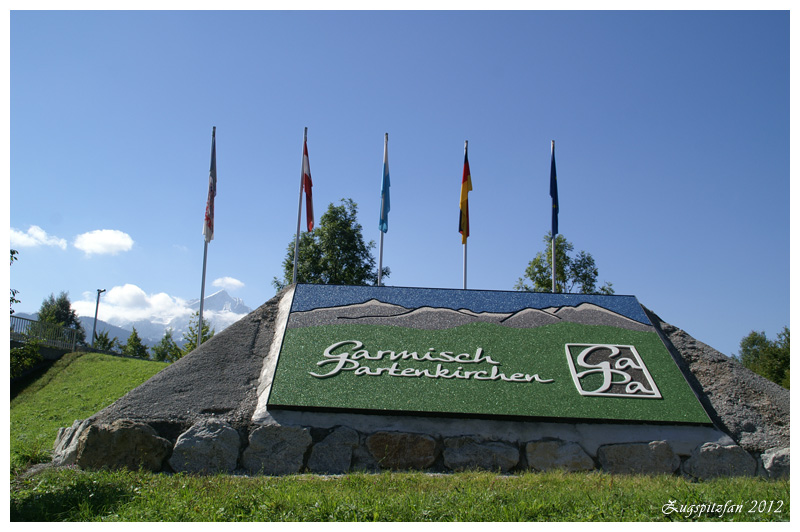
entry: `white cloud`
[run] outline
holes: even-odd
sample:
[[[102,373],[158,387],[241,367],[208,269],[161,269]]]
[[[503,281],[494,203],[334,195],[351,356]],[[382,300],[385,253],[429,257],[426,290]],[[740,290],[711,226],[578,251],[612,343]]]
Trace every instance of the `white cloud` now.
[[[115,286],[102,295],[98,315],[99,319],[115,325],[122,326],[132,322],[143,320],[166,324],[175,319],[185,318],[192,315],[194,311],[189,308],[185,300],[164,293],[148,294],[138,286],[131,284],[127,284],[120,286]],[[84,300],[75,302],[71,305],[78,314],[84,316],[94,316],[96,301],[96,292],[93,298],[91,292],[83,294]]]
[[[129,284],[112,288],[105,297],[105,301],[109,304],[126,308],[139,308],[148,306],[148,296],[142,289],[135,285]]]
[[[108,254],[115,255],[120,252],[125,251],[129,251],[132,247],[134,242],[130,236],[122,231],[116,230],[103,229],[101,230],[96,230],[81,234],[76,237],[73,245],[77,248],[85,252],[87,256],[94,254]]]
[[[10,234],[10,245],[16,247],[34,247],[42,245],[59,247],[64,251],[67,247],[67,240],[49,235],[40,227],[32,224],[26,233],[20,231],[12,228]]]
[[[226,277],[219,278],[213,281],[212,285],[226,290],[231,290],[231,291],[239,289],[245,286],[244,283],[234,278],[226,276]]]

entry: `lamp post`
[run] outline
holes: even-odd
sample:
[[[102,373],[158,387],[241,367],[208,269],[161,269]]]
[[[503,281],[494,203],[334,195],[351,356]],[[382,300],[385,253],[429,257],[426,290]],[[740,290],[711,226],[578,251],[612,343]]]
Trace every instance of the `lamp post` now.
[[[97,316],[98,314],[100,297],[101,293],[105,292],[105,289],[97,289],[97,297],[96,308],[93,327],[92,336],[92,348],[94,348],[96,335],[95,336],[96,328]]]

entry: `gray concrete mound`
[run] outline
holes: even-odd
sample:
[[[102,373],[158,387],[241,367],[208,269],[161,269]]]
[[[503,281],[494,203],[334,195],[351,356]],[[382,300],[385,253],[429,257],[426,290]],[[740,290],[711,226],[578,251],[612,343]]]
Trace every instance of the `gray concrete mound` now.
[[[146,422],[173,441],[184,431],[201,420],[214,419],[225,422],[246,436],[257,399],[257,388],[264,357],[273,339],[277,306],[281,293],[204,343],[197,349],[169,366],[141,385],[90,418],[91,423],[109,423],[118,418]]]
[[[274,475],[309,471],[336,473],[390,469],[419,469],[442,472],[478,469],[509,471],[528,469],[604,470],[611,473],[671,473],[696,479],[736,475],[759,475],[770,478],[789,477],[789,391],[757,375],[644,309],[712,421],[714,426],[681,426],[650,424],[582,423],[466,419],[297,411],[266,411],[258,405],[260,392],[271,382],[270,366],[274,369],[273,339],[282,336],[285,309],[295,287],[288,287],[270,300],[105,409],[60,431],[55,443],[54,466],[76,465],[87,468],[122,467],[145,458],[129,457],[130,445],[108,443],[126,440],[114,435],[121,429],[138,431],[159,451],[148,454],[148,467],[154,471],[229,472]],[[233,444],[212,441],[217,431]],[[93,441],[103,442],[103,453],[91,448]]]
[[[750,453],[761,453],[774,448],[789,447],[790,429],[790,395],[788,390],[749,370],[733,359],[696,340],[680,329],[662,321],[656,314],[645,310],[692,387],[715,422],[741,446]]]

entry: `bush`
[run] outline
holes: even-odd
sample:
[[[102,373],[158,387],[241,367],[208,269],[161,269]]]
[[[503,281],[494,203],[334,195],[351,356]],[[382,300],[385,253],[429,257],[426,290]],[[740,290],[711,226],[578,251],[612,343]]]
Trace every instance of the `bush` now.
[[[30,340],[22,346],[10,349],[10,367],[11,379],[19,377],[26,371],[34,367],[43,361],[39,351],[39,342],[35,340]]]

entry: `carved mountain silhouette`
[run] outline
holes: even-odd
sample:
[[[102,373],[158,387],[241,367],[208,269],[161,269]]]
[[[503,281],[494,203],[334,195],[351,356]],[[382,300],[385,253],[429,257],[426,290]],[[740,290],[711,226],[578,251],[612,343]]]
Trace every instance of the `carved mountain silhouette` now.
[[[604,325],[638,331],[653,331],[652,327],[591,303],[582,303],[574,307],[552,307],[544,309],[525,308],[511,313],[477,312],[466,309],[435,308],[427,306],[413,309],[372,299],[363,303],[345,306],[322,308],[306,311],[291,313],[287,328],[299,328],[332,324],[353,324],[386,325],[418,329],[433,330],[446,329],[477,322],[493,323],[498,325],[516,328],[533,328],[563,322],[568,322],[589,325]]]

